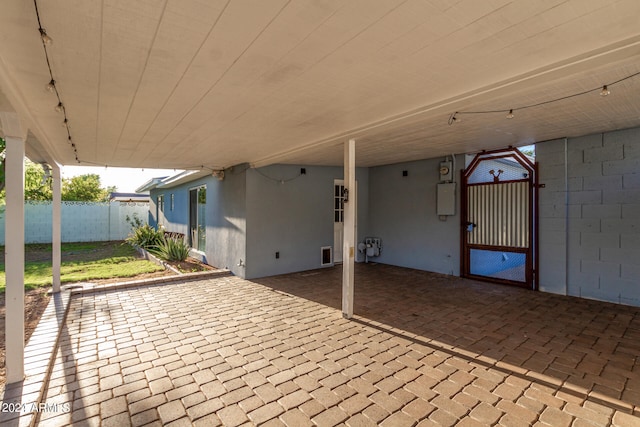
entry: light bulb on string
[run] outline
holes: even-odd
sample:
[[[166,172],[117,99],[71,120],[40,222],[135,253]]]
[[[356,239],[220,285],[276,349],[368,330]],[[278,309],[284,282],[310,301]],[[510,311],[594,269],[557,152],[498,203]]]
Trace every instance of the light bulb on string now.
[[[59,102],[55,108],[55,111],[59,113],[60,113],[64,111],[64,104],[63,106],[62,102]]]
[[[48,46],[52,44],[53,40],[46,32],[43,28],[39,28],[40,36],[41,34],[41,39],[44,44]]]
[[[506,117],[508,119],[513,119],[514,117],[513,109],[510,109],[509,112]]]
[[[607,86],[608,85],[604,85],[601,90],[600,92],[600,96],[607,96],[611,93]]]

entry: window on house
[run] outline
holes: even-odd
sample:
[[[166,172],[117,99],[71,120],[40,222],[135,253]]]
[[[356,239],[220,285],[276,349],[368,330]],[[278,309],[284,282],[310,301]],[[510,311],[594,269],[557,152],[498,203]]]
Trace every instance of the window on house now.
[[[164,212],[164,195],[158,195],[157,200],[158,207],[160,211],[160,212]]]

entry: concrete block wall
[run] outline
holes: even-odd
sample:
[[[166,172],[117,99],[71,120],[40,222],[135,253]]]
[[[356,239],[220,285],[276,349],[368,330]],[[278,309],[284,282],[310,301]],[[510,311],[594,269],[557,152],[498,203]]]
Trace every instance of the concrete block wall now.
[[[112,203],[62,202],[61,211],[61,220],[62,242],[77,242],[123,240],[128,234],[131,228],[125,219],[127,215],[131,216],[135,213],[141,218],[145,219],[149,208],[147,203],[134,203],[128,204]],[[25,207],[25,243],[51,243],[52,237],[52,211],[51,202],[26,202]],[[4,215],[0,215],[0,244],[5,245],[5,226]]]
[[[540,246],[541,286],[542,290],[636,306],[640,306],[640,169],[640,129],[637,128],[543,143],[536,146],[537,159],[540,164],[540,180],[546,187],[540,190]]]

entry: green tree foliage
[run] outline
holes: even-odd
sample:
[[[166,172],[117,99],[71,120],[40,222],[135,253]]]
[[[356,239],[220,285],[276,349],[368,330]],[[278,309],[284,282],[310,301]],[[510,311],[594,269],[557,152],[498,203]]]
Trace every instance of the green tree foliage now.
[[[62,180],[62,190],[61,199],[67,201],[92,201],[96,202],[107,201],[110,193],[116,191],[115,187],[102,188],[99,174],[86,174]],[[52,200],[52,181],[48,171],[46,172],[42,165],[34,163],[25,158],[25,200],[38,201]],[[0,212],[5,204],[5,141],[0,137]]]
[[[40,201],[52,199],[52,195],[50,177],[45,172],[42,166],[25,159],[25,179],[24,183],[25,187],[24,196],[25,200]],[[0,204],[4,205],[6,196],[5,192],[4,173],[4,161],[2,167],[2,180],[0,194]]]
[[[27,160],[25,163],[25,187],[24,196],[25,200],[41,201],[50,200],[52,199],[51,179],[49,175],[45,173],[44,168],[40,165]]]
[[[98,174],[86,174],[63,180],[62,187],[62,200],[69,201],[107,201],[110,192],[115,191],[115,188],[101,188],[100,177]]]

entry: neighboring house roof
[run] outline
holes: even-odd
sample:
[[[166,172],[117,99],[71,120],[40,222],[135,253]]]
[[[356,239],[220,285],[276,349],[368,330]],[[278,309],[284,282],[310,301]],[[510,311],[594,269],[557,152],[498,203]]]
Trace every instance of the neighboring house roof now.
[[[116,192],[112,192],[109,196],[109,201],[112,202],[149,202],[149,195],[147,194],[132,193]]]
[[[143,184],[135,190],[138,193],[147,192],[156,187],[163,179],[167,178],[166,176],[164,177],[158,177],[152,178],[148,181]]]
[[[163,177],[153,178],[135,190],[138,192],[150,191],[155,189],[170,188],[207,176],[211,174],[212,172],[208,170],[187,170],[168,177]]]

